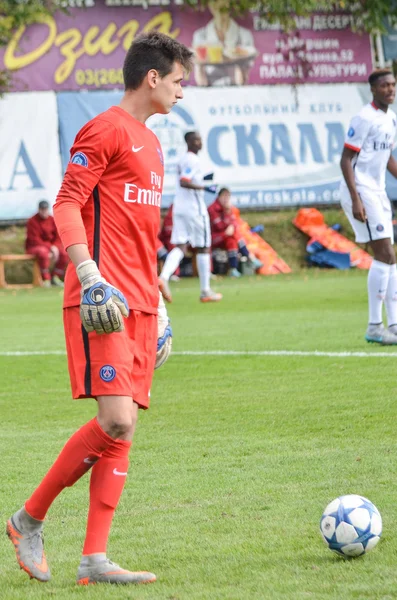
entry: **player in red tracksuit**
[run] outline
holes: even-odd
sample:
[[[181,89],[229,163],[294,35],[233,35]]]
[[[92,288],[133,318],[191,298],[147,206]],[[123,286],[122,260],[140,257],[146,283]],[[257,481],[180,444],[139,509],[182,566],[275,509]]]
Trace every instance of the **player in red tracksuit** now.
[[[211,227],[212,243],[212,248],[220,248],[226,250],[228,254],[231,277],[240,277],[241,275],[238,270],[238,253],[250,260],[254,268],[257,269],[263,266],[260,261],[250,254],[243,239],[239,235],[236,220],[232,212],[231,193],[228,188],[221,188],[216,199],[208,208]]]
[[[163,223],[160,231],[158,235],[157,248],[157,256],[158,260],[165,261],[166,258],[169,252],[175,246],[170,243],[172,228],[172,204],[168,210],[163,220]]]
[[[153,370],[164,362],[170,352],[171,333],[159,289],[156,254],[164,171],[163,156],[158,139],[144,123],[154,113],[167,114],[183,95],[181,84],[185,73],[192,65],[192,52],[179,42],[159,32],[153,31],[136,38],[127,53],[123,69],[125,93],[120,103],[91,120],[78,133],[71,151],[71,157],[54,209],[59,234],[71,260],[66,273],[64,301],[64,325],[70,378],[73,398],[96,398],[97,416],[81,427],[66,443],[55,462],[26,503],[7,521],[7,533],[15,547],[18,563],[30,576],[40,581],[49,581],[50,574],[43,548],[42,532],[44,519],[54,499],[67,487],[72,486],[91,469],[89,510],[83,553],[77,575],[77,583],[81,585],[100,583],[124,584],[149,583],[157,579],[153,573],[127,571],[107,558],[106,549],[112,520],[126,480],[130,450],[139,408],[148,408]],[[126,541],[134,537],[127,534]]]
[[[174,247],[174,246],[171,242],[172,229],[173,223],[173,205],[171,205],[168,210],[164,218],[162,227],[159,236],[159,238],[164,246],[169,253]]]
[[[38,213],[29,219],[27,223],[27,232],[25,246],[27,252],[37,257],[43,280],[45,287],[49,287],[53,282],[53,285],[63,286],[62,279],[65,273],[65,269],[68,262],[68,256],[63,247],[56,226],[54,218],[49,213],[49,203],[45,200],[40,200],[38,207]],[[54,262],[54,267],[50,273],[50,266],[51,258]]]

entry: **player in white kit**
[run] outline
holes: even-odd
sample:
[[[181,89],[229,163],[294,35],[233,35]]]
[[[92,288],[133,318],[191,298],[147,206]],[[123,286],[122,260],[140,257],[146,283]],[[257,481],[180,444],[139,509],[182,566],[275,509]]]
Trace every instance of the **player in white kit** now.
[[[168,255],[160,275],[160,287],[167,297],[171,297],[168,282],[187,252],[188,244],[197,255],[197,267],[201,289],[200,302],[216,302],[222,300],[222,295],[210,289],[211,261],[210,251],[211,245],[211,232],[208,211],[204,199],[204,190],[216,194],[216,185],[211,185],[212,173],[205,176],[201,169],[198,153],[202,148],[201,136],[196,132],[188,132],[185,136],[188,151],[178,162],[176,192],[173,205],[173,225],[171,241],[175,246]]]
[[[397,132],[396,115],[389,107],[395,99],[396,81],[390,70],[382,69],[372,73],[369,77],[373,101],[365,106],[352,120],[347,134],[340,164],[344,179],[341,184],[341,204],[353,228],[358,243],[369,243],[374,256],[368,275],[369,322],[365,337],[368,342],[374,342],[386,345],[397,345],[397,282],[396,257],[393,245],[394,241],[391,204],[385,190],[386,169],[397,179],[397,162],[391,154]],[[384,328],[382,312],[384,302],[387,314],[388,328]]]

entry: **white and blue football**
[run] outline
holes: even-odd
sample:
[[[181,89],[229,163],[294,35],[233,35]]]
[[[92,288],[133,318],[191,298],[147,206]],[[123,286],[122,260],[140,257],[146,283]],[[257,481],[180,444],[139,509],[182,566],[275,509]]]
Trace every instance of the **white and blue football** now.
[[[355,557],[363,555],[373,549],[379,541],[382,531],[382,521],[380,513],[373,503],[364,497],[352,494],[337,498],[327,505],[321,518],[320,525],[321,534],[326,544],[331,550],[344,557]]]

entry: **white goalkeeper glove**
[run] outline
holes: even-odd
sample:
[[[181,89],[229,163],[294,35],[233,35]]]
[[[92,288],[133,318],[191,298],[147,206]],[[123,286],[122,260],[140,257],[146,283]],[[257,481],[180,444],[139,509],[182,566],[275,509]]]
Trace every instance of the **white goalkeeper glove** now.
[[[123,331],[124,327],[123,316],[128,318],[129,312],[128,302],[122,293],[116,288],[106,282],[101,275],[95,261],[91,260],[86,260],[79,265],[76,269],[77,275],[82,286],[81,294],[80,313],[81,319],[84,327],[87,332],[91,332],[95,331],[98,334],[118,332]]]
[[[156,360],[155,365],[155,369],[157,369],[163,365],[170,356],[172,347],[172,331],[163,298],[162,293],[159,291],[158,320],[158,336]]]

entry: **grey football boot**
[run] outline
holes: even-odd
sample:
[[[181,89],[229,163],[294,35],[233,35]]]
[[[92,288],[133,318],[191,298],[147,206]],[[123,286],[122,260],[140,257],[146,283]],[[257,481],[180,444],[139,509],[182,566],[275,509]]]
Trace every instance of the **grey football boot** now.
[[[36,520],[28,514],[24,508],[20,508],[7,522],[6,533],[14,546],[17,560],[19,565],[30,577],[42,582],[48,582],[51,576],[44,551],[43,542],[43,521]]]
[[[393,325],[388,326],[388,331],[394,334],[395,335],[397,335],[397,324],[393,324]]]
[[[91,556],[83,556],[78,570],[77,579],[77,584],[82,585],[87,585],[100,583],[119,584],[138,584],[151,583],[156,581],[156,576],[152,573],[144,571],[132,572],[124,569],[104,556],[93,555]]]
[[[200,302],[205,303],[214,302],[218,302],[222,300],[222,294],[220,293],[215,292],[211,289],[210,289],[206,291],[202,291],[200,295]]]
[[[386,329],[382,323],[380,324],[369,324],[365,336],[366,341],[370,343],[377,343],[383,345],[397,345],[397,335],[390,329]]]

